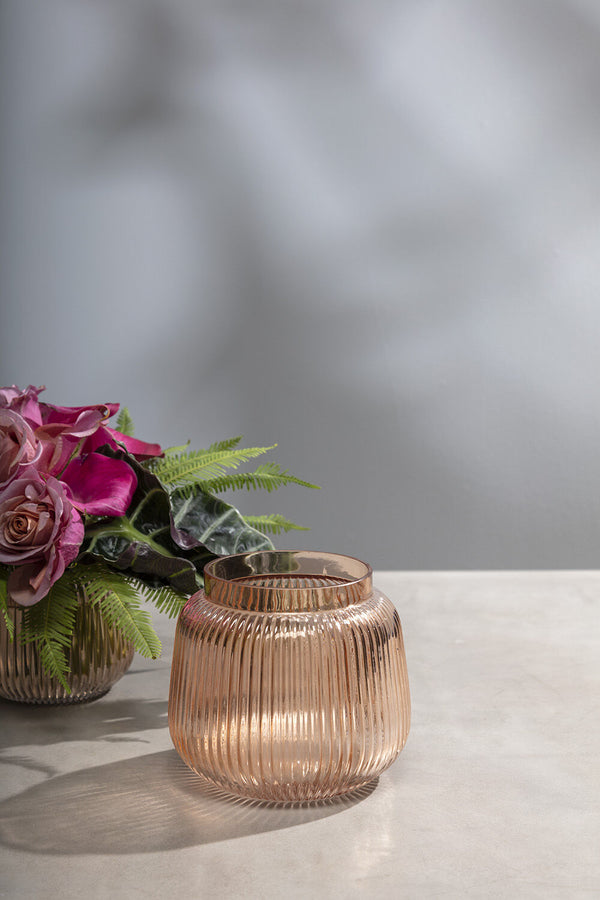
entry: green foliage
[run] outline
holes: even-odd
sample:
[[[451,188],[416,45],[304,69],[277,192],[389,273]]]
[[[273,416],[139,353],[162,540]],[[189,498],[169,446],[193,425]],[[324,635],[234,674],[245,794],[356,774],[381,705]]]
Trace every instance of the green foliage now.
[[[126,638],[134,644],[136,650],[145,657],[155,659],[160,655],[161,644],[152,626],[149,614],[140,606],[141,600],[138,581],[113,570],[106,566],[81,567],[84,575],[81,583],[85,590],[88,600],[99,607],[102,617],[107,624],[120,630]]]
[[[294,476],[275,463],[262,463],[252,472],[237,471],[242,465],[272,450],[277,446],[240,448],[241,435],[211,444],[206,450],[190,451],[187,445],[166,449],[163,456],[139,462],[122,447],[116,450],[105,446],[99,451],[110,457],[125,460],[136,474],[137,486],[125,516],[85,516],[85,537],[78,557],[43,599],[24,611],[21,640],[36,645],[43,668],[67,689],[68,660],[80,597],[83,591],[108,625],[120,631],[144,657],[157,658],[162,648],[143,603],[150,602],[161,612],[175,618],[191,594],[201,585],[203,564],[218,556],[274,548],[268,535],[305,529],[280,515],[246,516],[214,494],[239,489],[272,491],[290,483],[310,488],[318,487]],[[12,637],[15,630],[9,613],[7,583],[9,569],[0,565],[0,612]],[[135,431],[128,408],[121,409],[115,424],[121,433],[132,437]]]
[[[238,436],[211,444],[209,448],[208,447],[208,452],[213,452],[229,450],[238,447],[242,439],[242,435]]]
[[[140,596],[147,602],[152,603],[157,610],[167,615],[171,618],[176,618],[187,601],[187,596],[178,593],[166,585],[153,586],[144,582],[139,581],[137,585]]]
[[[134,437],[134,426],[132,418],[127,407],[123,407],[119,412],[116,421],[116,430],[127,436]]]
[[[156,476],[132,457],[127,457],[128,464],[134,469],[137,477],[137,486],[127,516],[102,519],[87,528],[81,555],[87,559],[91,556],[98,560],[103,560],[115,569],[126,570],[139,576],[141,580],[154,584],[158,581],[169,584],[175,592],[192,594],[199,586],[196,560],[188,558],[184,550],[176,545],[171,535],[171,506],[168,493]]]
[[[222,476],[227,468],[237,468],[242,464],[267,452],[277,445],[269,447],[263,447],[239,449],[235,446],[217,450],[210,448],[206,450],[184,452],[158,460],[153,468],[153,472],[165,485],[174,487],[192,483],[204,482]]]
[[[229,489],[233,490],[245,488],[249,491],[251,489],[261,489],[270,492],[288,484],[295,484],[318,490],[318,486],[293,476],[286,470],[282,471],[277,463],[271,462],[259,465],[252,473],[232,473],[209,479],[205,483],[205,489],[214,493],[219,493]]]
[[[272,541],[248,524],[238,510],[221,499],[203,490],[201,486],[195,486],[192,490],[188,488],[175,490],[170,496],[173,519],[173,527],[172,532],[179,545],[193,552],[208,552],[213,555],[222,556],[254,550],[273,549]]]
[[[21,637],[23,644],[36,643],[43,669],[51,676],[55,677],[68,692],[69,688],[66,678],[68,672],[67,655],[71,642],[77,608],[79,600],[76,585],[76,579],[73,572],[66,572],[52,587],[47,595],[38,603],[25,609]]]
[[[150,586],[101,564],[91,565],[74,565],[53,586],[46,597],[24,611],[21,639],[24,643],[35,643],[44,669],[51,676],[56,677],[65,689],[69,690],[66,678],[69,670],[67,661],[81,595],[84,591],[89,603],[97,605],[104,621],[111,627],[118,629],[140,654],[148,658],[156,658],[160,655],[161,644],[152,626],[149,613],[140,606],[146,599],[154,600],[156,607],[172,616],[178,613],[186,599],[165,587],[154,589]]]
[[[14,640],[14,624],[8,613],[8,609],[7,600],[8,602],[7,585],[8,570],[5,566],[0,566],[0,611],[3,617],[11,640]]]
[[[282,515],[274,514],[269,515],[255,516],[244,515],[244,519],[248,524],[257,530],[265,534],[277,534],[294,530],[310,530],[306,527],[298,525],[286,519]]]

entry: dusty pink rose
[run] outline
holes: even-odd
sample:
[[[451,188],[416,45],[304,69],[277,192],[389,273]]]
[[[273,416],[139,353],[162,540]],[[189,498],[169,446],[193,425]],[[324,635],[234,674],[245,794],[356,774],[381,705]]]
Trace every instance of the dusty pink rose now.
[[[116,450],[119,443],[134,457],[141,459],[163,455],[159,444],[146,442],[123,434],[104,423],[119,411],[119,403],[109,403],[75,407],[65,407],[38,401],[39,394],[45,390],[44,386],[37,387],[30,385],[24,390],[13,384],[0,389],[0,408],[10,409],[22,415],[34,429],[41,428],[40,438],[59,444],[58,450],[54,446],[44,454],[46,460],[52,459],[52,469],[56,468],[69,452],[77,450],[78,444],[85,438],[79,449],[82,454],[89,453],[106,444]]]
[[[34,428],[42,423],[42,415],[38,398],[39,394],[46,388],[44,386],[36,387],[29,385],[26,389],[22,390],[15,385],[0,388],[0,408],[5,408],[10,409],[22,415]]]
[[[11,409],[0,407],[0,485],[4,484],[18,474],[20,470],[35,462],[39,458],[42,448],[31,427],[21,415]]]
[[[75,559],[84,536],[84,528],[80,515],[72,505],[62,484],[52,476],[44,480],[35,468],[31,467],[7,485],[0,493],[0,563],[15,567],[9,574],[7,586],[10,599],[25,606],[33,605],[45,596],[54,582],[62,576],[67,565]]]
[[[162,455],[161,445],[148,443],[123,434],[105,424],[119,410],[119,404],[112,403],[75,407],[63,407],[39,402],[38,395],[43,389],[30,386],[24,391],[13,385],[0,390],[0,410],[21,415],[34,430],[35,439],[39,442],[39,452],[32,460],[39,471],[60,479],[72,504],[83,513],[104,516],[121,516],[126,513],[137,485],[137,478],[131,466],[124,460],[110,458],[96,451],[106,445],[117,451],[122,446],[134,457],[141,459]]]

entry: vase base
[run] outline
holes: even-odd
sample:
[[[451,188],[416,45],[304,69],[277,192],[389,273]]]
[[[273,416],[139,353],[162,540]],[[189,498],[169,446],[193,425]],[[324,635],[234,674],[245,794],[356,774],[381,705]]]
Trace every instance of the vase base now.
[[[329,805],[337,803],[352,803],[364,798],[374,791],[379,781],[379,775],[373,776],[344,785],[315,786],[300,783],[280,785],[258,784],[252,786],[218,782],[186,763],[190,772],[197,778],[197,783],[202,790],[225,801],[249,802],[271,806],[300,807],[308,806]]]
[[[82,694],[40,698],[36,697],[12,697],[0,693],[0,700],[32,706],[55,706],[76,705],[89,703],[102,698],[110,691],[110,687],[99,691],[92,691]]]

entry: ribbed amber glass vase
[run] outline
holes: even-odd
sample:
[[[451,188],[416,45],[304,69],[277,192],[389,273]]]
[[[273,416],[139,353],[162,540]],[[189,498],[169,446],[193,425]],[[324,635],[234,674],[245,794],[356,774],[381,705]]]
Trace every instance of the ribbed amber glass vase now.
[[[372,586],[372,568],[353,558],[328,553],[265,551],[217,559],[205,568],[205,587],[185,605],[177,624],[169,699],[169,725],[174,746],[187,765],[222,789],[244,797],[277,801],[317,800],[350,791],[372,780],[395,760],[405,743],[410,725],[410,699],[401,624],[393,604]]]
[[[134,646],[124,638],[121,632],[105,623],[97,607],[87,601],[84,591],[80,589],[79,603],[68,658],[70,672],[67,676],[68,692],[57,679],[48,675],[42,666],[38,650],[34,644],[23,645],[20,640],[23,608],[13,604],[7,609],[14,626],[14,640],[11,641],[5,622],[0,615],[0,698],[38,705],[56,705],[90,701],[103,696],[131,665],[134,655]]]

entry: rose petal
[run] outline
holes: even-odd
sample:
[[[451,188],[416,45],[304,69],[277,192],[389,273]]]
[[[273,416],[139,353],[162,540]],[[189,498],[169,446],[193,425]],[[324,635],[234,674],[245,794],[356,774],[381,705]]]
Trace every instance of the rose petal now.
[[[10,572],[7,582],[7,587],[9,595],[13,601],[23,606],[31,606],[38,602],[47,594],[51,586],[48,560],[41,560],[37,563],[32,563],[18,567]]]
[[[123,434],[103,424],[94,434],[87,439],[83,447],[83,452],[91,452],[102,446],[107,445],[114,449],[118,449],[118,444],[123,445],[130,454],[140,459],[159,456],[163,456],[163,451],[159,444],[151,444]]]
[[[42,445],[37,439],[29,423],[18,413],[11,409],[0,407],[0,482],[4,484],[11,479],[19,472],[39,459],[42,451]]]
[[[21,478],[16,479],[0,492],[0,561],[16,567],[9,575],[7,585],[10,598],[22,605],[32,605],[44,597],[54,582],[62,576],[67,565],[75,559],[84,537],[84,526],[79,513],[73,506],[66,494],[66,486],[53,477],[42,478],[35,467],[29,467]]]
[[[97,453],[91,453],[85,457],[73,459],[60,478],[68,487],[70,500],[75,507],[86,513],[94,515],[123,516],[127,511],[137,484],[137,477],[131,468],[124,461],[109,458]]]
[[[44,386],[36,387],[30,384],[24,391],[14,385],[0,389],[0,407],[10,408],[22,415],[29,423],[35,427],[41,424],[42,418],[38,395],[45,390]]]
[[[119,432],[107,426],[103,426],[100,431],[108,432],[114,440],[124,445],[127,451],[137,458],[143,458],[154,457],[163,455],[163,450],[159,444],[145,442]]]
[[[101,420],[105,420],[113,416],[119,410],[119,404],[111,403],[90,405],[79,407],[64,407],[43,403],[41,404],[44,422],[47,423],[73,424],[81,418],[82,414],[93,413],[99,416]]]

